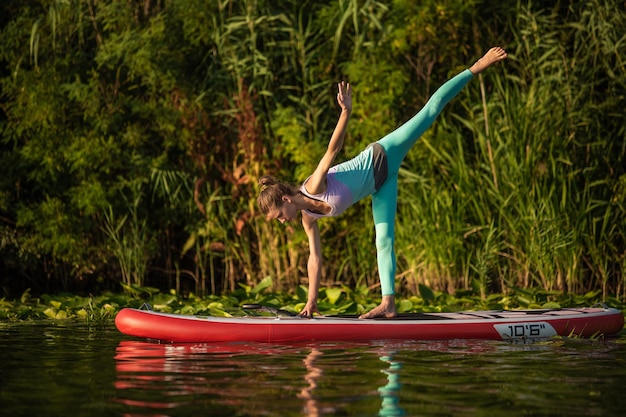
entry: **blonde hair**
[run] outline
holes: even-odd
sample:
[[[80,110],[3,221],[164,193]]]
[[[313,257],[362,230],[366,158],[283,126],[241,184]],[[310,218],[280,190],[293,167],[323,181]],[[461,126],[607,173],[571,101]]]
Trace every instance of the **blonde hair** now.
[[[261,188],[259,195],[257,199],[257,203],[262,213],[266,216],[273,208],[280,207],[283,203],[282,196],[292,196],[298,193],[298,189],[290,184],[282,183],[272,176],[264,176],[259,179],[259,184]]]

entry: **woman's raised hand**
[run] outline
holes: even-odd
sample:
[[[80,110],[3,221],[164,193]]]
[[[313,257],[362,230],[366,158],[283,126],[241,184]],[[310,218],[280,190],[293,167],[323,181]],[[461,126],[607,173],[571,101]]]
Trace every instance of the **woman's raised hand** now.
[[[352,108],[352,96],[351,87],[349,83],[343,81],[338,84],[338,88],[337,101],[342,110],[346,111],[351,112]]]

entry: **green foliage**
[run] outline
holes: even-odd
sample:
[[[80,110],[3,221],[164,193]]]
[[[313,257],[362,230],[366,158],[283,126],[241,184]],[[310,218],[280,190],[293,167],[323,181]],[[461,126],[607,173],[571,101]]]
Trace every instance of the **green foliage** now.
[[[218,316],[227,317],[253,314],[242,307],[247,304],[255,304],[296,313],[304,307],[304,301],[287,293],[267,292],[272,280],[266,279],[253,288],[244,286],[228,295],[199,297],[194,294],[182,297],[173,290],[165,294],[151,287],[125,286],[126,294],[105,293],[98,296],[81,297],[67,294],[32,296],[29,291],[24,292],[19,300],[0,299],[0,320],[15,321],[38,320],[70,320],[100,323],[113,321],[118,311],[123,308],[144,308],[148,306],[155,311],[178,314]],[[576,295],[538,289],[527,290],[513,287],[506,294],[492,294],[485,298],[476,293],[468,291],[452,296],[444,292],[435,291],[423,285],[419,287],[421,296],[413,296],[397,299],[396,304],[399,313],[418,312],[445,312],[465,310],[499,310],[581,307],[593,306],[602,300],[601,292],[597,291]],[[359,315],[379,304],[374,295],[358,289],[343,287],[321,289],[318,307],[323,315],[341,314]],[[605,300],[606,305],[626,311],[626,305],[615,298]]]
[[[622,114],[626,95],[626,12],[607,0],[575,2],[419,1],[250,1],[178,0],[159,2],[37,0],[22,4],[3,4],[0,137],[0,251],[4,293],[19,292],[34,282],[40,292],[50,287],[81,291],[90,286],[129,291],[128,297],[145,298],[130,288],[150,286],[201,296],[243,291],[270,277],[272,291],[290,290],[297,305],[301,302],[308,251],[302,228],[265,222],[255,207],[256,180],[267,172],[294,184],[310,174],[323,153],[337,118],[336,83],[344,78],[355,87],[355,107],[342,157],[347,159],[415,114],[441,82],[470,65],[489,45],[504,44],[510,60],[478,77],[452,102],[409,155],[402,170],[397,224],[398,292],[407,298],[398,307],[410,311],[409,300],[426,286],[438,294],[471,291],[488,305],[492,294],[506,294],[512,288],[582,294],[599,288],[605,300],[613,294],[623,297],[626,235],[624,195],[626,132]],[[323,307],[357,313],[370,306],[378,284],[372,226],[370,202],[363,202],[340,218],[320,222],[325,257]],[[48,303],[48,315],[67,314]],[[157,305],[176,305],[169,297]],[[437,302],[426,296],[428,309]],[[270,302],[284,304],[279,296]]]

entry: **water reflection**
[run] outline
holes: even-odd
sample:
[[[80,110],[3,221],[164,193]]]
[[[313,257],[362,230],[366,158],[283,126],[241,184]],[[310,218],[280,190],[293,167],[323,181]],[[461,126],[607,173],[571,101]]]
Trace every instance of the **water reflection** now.
[[[255,404],[254,398],[275,398],[279,391],[286,406],[290,401],[300,401],[302,414],[309,417],[335,414],[341,411],[341,401],[332,402],[333,398],[346,398],[341,389],[360,390],[352,395],[359,401],[368,401],[376,393],[379,399],[379,415],[385,417],[408,415],[400,404],[402,362],[396,358],[397,354],[408,349],[441,353],[484,353],[493,349],[493,345],[439,341],[426,344],[413,342],[407,343],[395,342],[377,346],[357,344],[345,345],[276,345],[243,343],[209,344],[165,344],[137,341],[121,341],[115,355],[117,378],[115,384],[118,394],[117,401],[134,409],[155,410],[170,410],[208,403],[239,411],[243,408],[253,408],[264,403],[261,399]],[[382,373],[385,377],[381,386],[376,374]],[[333,386],[339,377],[344,387]],[[358,378],[351,382],[352,372]]]
[[[386,417],[404,416],[407,413],[399,406],[399,392],[402,385],[399,380],[402,367],[401,362],[394,360],[394,351],[381,355],[379,359],[388,364],[387,368],[380,371],[387,375],[387,384],[378,389],[382,400],[379,416]]]
[[[307,372],[304,376],[304,379],[307,384],[298,395],[298,398],[304,399],[304,414],[309,417],[318,417],[321,415],[320,410],[320,406],[317,399],[315,391],[318,385],[318,380],[323,374],[322,369],[318,366],[316,366],[317,359],[323,355],[322,351],[317,348],[312,348],[310,352],[303,361]]]
[[[115,386],[121,396],[116,401],[130,406],[151,409],[170,409],[187,406],[203,402],[207,399],[213,399],[225,405],[237,406],[248,400],[243,393],[249,391],[250,382],[244,376],[249,364],[237,358],[244,354],[265,354],[262,349],[241,345],[177,345],[130,341],[122,341],[118,347],[115,355],[117,376]]]
[[[569,398],[568,403],[557,402],[558,410],[592,409],[596,411],[615,408],[624,411],[618,404],[624,404],[616,382],[626,376],[619,365],[624,357],[616,345],[599,345],[586,342],[568,342],[519,346],[507,344],[452,340],[424,342],[381,342],[377,344],[324,344],[280,345],[258,344],[164,344],[136,341],[121,341],[115,351],[115,402],[126,408],[127,415],[233,416],[240,415],[268,415],[317,417],[327,415],[376,415],[383,416],[428,415],[475,415],[481,410],[505,411],[513,405],[532,412],[555,406],[555,398]],[[571,399],[570,392],[576,392],[576,403]],[[596,369],[596,374],[590,374],[590,368]]]
[[[345,387],[335,387],[329,380],[343,375],[349,382],[351,371],[359,378],[369,369],[385,375],[384,384],[368,390],[367,385],[380,378],[371,378],[367,381],[357,380],[347,385],[355,399],[363,401],[377,392],[380,402],[379,416],[402,416],[406,414],[399,404],[400,375],[401,363],[393,358],[395,352],[384,349],[367,349],[363,346],[283,346],[251,344],[188,344],[178,345],[133,341],[122,341],[117,347],[115,356],[117,377],[115,387],[118,393],[116,401],[138,412],[161,412],[203,404],[219,405],[241,413],[243,408],[254,409],[254,398],[259,397],[258,403],[267,409],[267,398],[276,398],[277,392],[287,406],[291,401],[301,401],[302,416],[313,417],[343,413],[341,403],[328,402],[333,393],[340,398],[346,396]],[[353,352],[355,360],[368,361],[361,369],[351,369],[346,357],[346,352]],[[379,363],[375,370],[373,360]]]

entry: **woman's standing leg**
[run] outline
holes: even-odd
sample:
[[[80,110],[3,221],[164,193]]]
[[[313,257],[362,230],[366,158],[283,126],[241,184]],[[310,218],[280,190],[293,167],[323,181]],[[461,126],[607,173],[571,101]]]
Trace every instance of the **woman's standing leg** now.
[[[377,263],[382,295],[382,300],[379,306],[367,313],[360,316],[361,318],[386,317],[394,317],[396,314],[395,301],[395,288],[394,288],[396,268],[396,259],[394,246],[395,242],[395,216],[397,204],[397,193],[398,179],[397,174],[389,177],[377,192],[372,195],[372,205],[376,236]]]
[[[373,220],[375,225],[376,237],[377,261],[381,286],[382,296],[395,295],[394,285],[396,268],[396,259],[394,247],[395,239],[395,216],[397,207],[398,177],[395,175],[390,177],[372,197]]]

